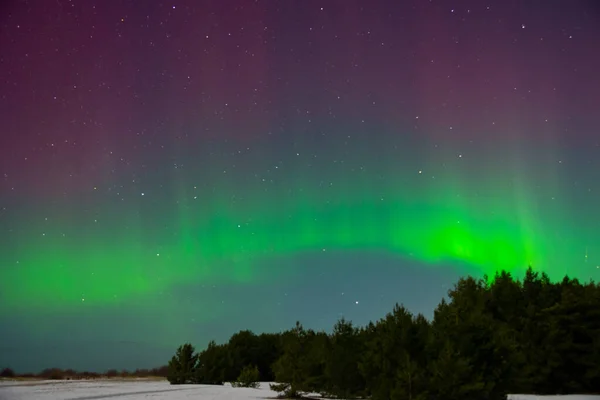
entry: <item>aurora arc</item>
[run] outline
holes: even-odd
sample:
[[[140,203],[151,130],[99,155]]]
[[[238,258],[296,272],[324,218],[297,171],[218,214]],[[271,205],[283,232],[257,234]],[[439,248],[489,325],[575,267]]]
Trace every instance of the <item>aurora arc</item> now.
[[[92,304],[107,305],[151,293],[162,292],[181,282],[246,284],[266,279],[274,271],[264,271],[261,266],[268,259],[292,257],[298,254],[334,250],[383,252],[418,261],[432,268],[463,264],[490,276],[501,269],[520,274],[527,266],[540,267],[556,279],[574,268],[564,269],[573,258],[574,243],[563,239],[557,240],[543,231],[556,222],[548,218],[542,221],[535,207],[535,195],[526,189],[532,184],[512,174],[474,171],[461,156],[453,168],[446,167],[437,171],[420,170],[396,175],[397,187],[369,172],[367,168],[338,188],[333,182],[344,182],[341,176],[317,179],[295,169],[296,190],[286,188],[262,193],[251,183],[233,190],[226,180],[209,195],[205,194],[202,206],[194,206],[201,196],[201,187],[187,184],[191,177],[175,179],[176,202],[174,207],[161,218],[159,223],[175,223],[174,234],[157,239],[153,233],[156,215],[142,206],[108,222],[107,229],[90,231],[90,236],[68,237],[50,231],[35,241],[30,241],[19,261],[18,267],[0,271],[6,307],[69,308],[84,300]],[[281,269],[274,273],[284,276],[300,272]],[[226,201],[236,197],[244,200],[236,202]],[[329,177],[340,173],[332,170]],[[468,175],[476,172],[480,178]],[[551,210],[541,210],[548,216]],[[148,195],[139,202],[147,201]]]

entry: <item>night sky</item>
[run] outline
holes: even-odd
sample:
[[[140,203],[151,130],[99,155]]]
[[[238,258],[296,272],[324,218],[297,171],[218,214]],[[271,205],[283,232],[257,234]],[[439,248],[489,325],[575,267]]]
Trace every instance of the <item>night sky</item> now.
[[[97,370],[164,365],[179,344],[189,340],[201,348],[212,338],[221,343],[237,330],[277,331],[291,327],[298,318],[307,327],[328,330],[341,315],[360,324],[380,318],[398,302],[427,316],[459,276],[491,274],[502,268],[520,275],[529,264],[557,279],[567,274],[582,280],[600,279],[600,8],[594,1],[450,0],[146,0],[10,0],[0,5],[0,364],[25,372],[53,366]]]

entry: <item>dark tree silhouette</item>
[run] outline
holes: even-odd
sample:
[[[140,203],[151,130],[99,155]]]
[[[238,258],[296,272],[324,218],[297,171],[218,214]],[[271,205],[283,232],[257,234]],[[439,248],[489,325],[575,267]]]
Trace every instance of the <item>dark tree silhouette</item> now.
[[[317,392],[337,398],[370,398],[374,400],[468,400],[472,399],[501,400],[509,393],[555,394],[570,393],[595,393],[600,387],[600,286],[592,282],[584,284],[568,277],[553,283],[546,274],[536,272],[529,268],[521,281],[502,270],[492,278],[477,279],[470,277],[460,279],[436,308],[431,321],[398,305],[382,319],[360,329],[344,319],[336,323],[331,334],[307,330],[298,322],[294,328],[282,333],[256,335],[248,330],[233,335],[227,344],[217,345],[213,340],[198,356],[197,369],[191,345],[182,346],[169,365],[170,379],[174,383],[191,382],[216,384],[241,379],[242,370],[249,375],[248,366],[252,366],[253,380],[257,369],[262,381],[276,381],[272,388],[288,397],[300,397],[307,392]]]
[[[198,357],[193,346],[187,343],[178,348],[176,353],[169,362],[169,370],[167,378],[171,384],[181,384],[196,383],[196,374],[198,361]]]

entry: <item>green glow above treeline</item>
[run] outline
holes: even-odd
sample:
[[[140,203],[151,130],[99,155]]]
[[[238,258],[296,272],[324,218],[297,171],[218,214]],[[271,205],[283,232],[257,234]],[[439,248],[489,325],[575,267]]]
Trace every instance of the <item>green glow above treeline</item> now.
[[[21,260],[18,267],[3,272],[5,291],[10,302],[48,306],[63,306],[80,299],[96,303],[115,303],[126,297],[158,292],[183,281],[208,282],[216,280],[242,284],[262,279],[261,262],[273,257],[293,256],[301,253],[332,250],[357,251],[383,251],[419,261],[430,267],[466,264],[488,274],[503,269],[516,272],[529,266],[550,265],[547,257],[555,245],[539,234],[535,221],[519,215],[509,204],[499,213],[476,211],[459,202],[411,204],[394,199],[379,198],[371,201],[343,202],[321,205],[299,204],[294,208],[271,213],[265,208],[251,218],[223,209],[198,217],[196,212],[182,209],[177,229],[164,245],[154,247],[143,244],[143,234],[116,235],[98,240],[77,238],[72,241],[47,237],[30,244],[32,251]],[[557,267],[545,269],[554,275],[566,272]]]
[[[273,269],[263,267],[270,262],[323,251],[364,252],[384,252],[398,257],[398,267],[402,269],[402,258],[420,262],[424,268],[450,268],[463,265],[489,276],[502,269],[520,274],[529,266],[546,271],[555,280],[567,274],[586,280],[599,274],[592,256],[600,253],[600,247],[594,243],[594,218],[579,214],[564,197],[553,198],[552,193],[562,193],[556,174],[542,163],[534,166],[518,163],[524,157],[492,157],[490,151],[464,159],[451,150],[449,154],[432,154],[424,158],[422,170],[414,168],[415,160],[406,161],[405,165],[386,154],[379,160],[350,160],[347,173],[337,164],[336,169],[313,168],[313,172],[299,164],[284,168],[276,184],[268,185],[258,178],[252,181],[257,159],[238,164],[238,172],[225,178],[220,167],[200,178],[192,169],[173,177],[173,187],[160,193],[150,193],[120,207],[108,206],[97,223],[77,221],[67,208],[52,218],[54,231],[29,222],[28,232],[47,232],[44,236],[23,236],[0,272],[0,286],[5,307],[70,308],[79,304],[114,305],[132,299],[165,293],[182,283],[246,285],[272,278]],[[278,278],[286,279],[303,272],[282,268],[276,271]],[[60,235],[65,225],[71,228],[69,235]],[[207,191],[205,181],[218,182]]]

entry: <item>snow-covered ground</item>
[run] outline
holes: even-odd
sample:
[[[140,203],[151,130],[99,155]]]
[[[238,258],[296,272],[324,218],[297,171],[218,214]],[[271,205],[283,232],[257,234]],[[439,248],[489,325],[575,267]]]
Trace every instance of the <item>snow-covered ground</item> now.
[[[144,381],[95,380],[87,381],[0,381],[0,400],[99,400],[104,399],[127,400],[154,399],[176,400],[191,399],[224,400],[248,400],[274,398],[277,394],[270,390],[268,383],[262,383],[260,389],[233,388],[229,385],[221,386],[195,385],[182,385],[172,386],[166,381]],[[508,400],[534,400],[546,397],[550,399],[571,400],[600,400],[600,396],[549,396],[509,395]]]
[[[599,400],[600,396],[592,395],[567,395],[545,396],[530,395],[516,394],[512,394],[508,396],[507,400],[534,400],[538,399],[551,400]]]
[[[90,381],[36,381],[30,382],[8,381],[0,381],[0,400],[97,400],[104,399],[127,400],[154,399],[176,400],[191,399],[228,400],[263,399],[270,397],[275,397],[276,393],[271,391],[268,384],[264,383],[259,389],[239,388],[232,388],[229,384],[222,386],[196,385],[171,385],[166,381],[129,381],[107,380],[94,380]]]

